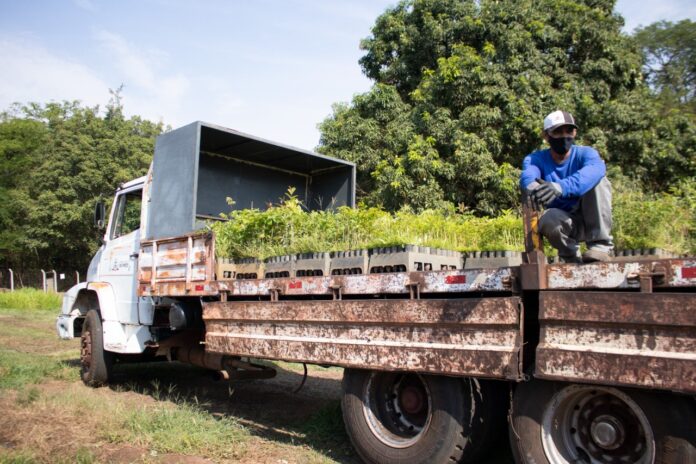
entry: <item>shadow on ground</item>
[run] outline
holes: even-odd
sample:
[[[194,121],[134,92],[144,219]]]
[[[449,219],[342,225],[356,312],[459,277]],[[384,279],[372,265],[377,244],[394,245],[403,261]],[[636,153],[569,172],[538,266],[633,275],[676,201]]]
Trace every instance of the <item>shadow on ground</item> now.
[[[342,369],[330,369],[312,368],[302,389],[295,391],[302,383],[302,369],[276,367],[277,375],[274,379],[230,382],[216,379],[209,371],[178,363],[163,362],[131,365],[126,364],[117,366],[111,388],[123,391],[134,391],[152,396],[156,399],[165,399],[194,402],[214,416],[227,416],[239,420],[253,435],[280,443],[306,446],[340,463],[349,464],[361,462],[351,445],[343,425],[340,408]],[[501,437],[492,457],[481,464],[508,464],[513,462],[506,437]]]
[[[344,429],[340,413],[341,370],[334,369],[317,371],[311,370],[303,387],[298,393],[293,392],[302,384],[302,373],[276,366],[277,374],[274,379],[237,381],[233,383],[223,380],[216,380],[210,371],[178,363],[163,362],[117,366],[111,388],[122,391],[133,391],[149,395],[157,399],[194,402],[214,416],[229,416],[239,421],[254,435],[280,443],[307,446],[340,463],[357,463],[361,462],[353,450]]]

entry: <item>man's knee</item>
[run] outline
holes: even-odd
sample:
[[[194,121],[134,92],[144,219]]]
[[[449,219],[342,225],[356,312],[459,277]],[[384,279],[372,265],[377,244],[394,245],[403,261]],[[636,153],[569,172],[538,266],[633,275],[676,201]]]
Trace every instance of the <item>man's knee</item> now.
[[[590,206],[595,209],[602,209],[607,208],[611,209],[612,195],[612,187],[609,179],[605,176],[590,190],[581,197],[581,201],[584,207]]]
[[[567,225],[565,224],[568,219],[568,214],[564,211],[556,208],[552,208],[545,211],[539,220],[539,231],[546,236],[563,232]]]

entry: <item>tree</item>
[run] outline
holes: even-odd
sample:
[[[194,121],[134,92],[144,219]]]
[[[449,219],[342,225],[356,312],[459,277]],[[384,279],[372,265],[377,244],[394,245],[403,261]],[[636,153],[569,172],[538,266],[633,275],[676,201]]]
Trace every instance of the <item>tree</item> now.
[[[99,237],[92,223],[93,208],[98,197],[109,198],[120,183],[145,174],[151,160],[155,138],[162,130],[162,125],[142,120],[138,117],[125,119],[119,99],[113,98],[102,117],[99,107],[84,107],[78,102],[18,105],[0,118],[0,189],[10,201],[0,205],[0,224],[5,226],[0,234],[0,259],[9,267],[51,266],[55,268],[84,270],[99,243]]]
[[[659,95],[662,102],[668,109],[675,106],[688,108],[692,114],[696,114],[696,23],[686,19],[676,23],[665,21],[658,22],[637,30],[635,36],[644,53],[645,59],[644,65],[648,81]]]
[[[656,159],[668,162],[675,157],[664,143],[656,143],[658,117],[641,71],[642,57],[634,40],[620,32],[624,20],[614,12],[614,0],[479,0],[404,0],[378,17],[370,36],[360,44],[366,53],[360,61],[364,73],[376,83],[368,93],[356,96],[350,105],[335,105],[333,114],[319,124],[322,135],[318,151],[358,162],[358,185],[365,201],[392,209],[407,204],[419,209],[445,203],[467,207],[481,214],[494,214],[518,204],[517,169],[525,155],[542,146],[541,119],[549,112],[561,108],[573,112],[580,125],[580,142],[593,145],[609,163],[620,166],[629,174],[644,178],[653,188],[665,188],[674,177],[655,179],[650,175]],[[680,155],[693,174],[693,152]],[[680,131],[691,134],[694,125],[687,121]],[[659,166],[669,176],[678,174]]]

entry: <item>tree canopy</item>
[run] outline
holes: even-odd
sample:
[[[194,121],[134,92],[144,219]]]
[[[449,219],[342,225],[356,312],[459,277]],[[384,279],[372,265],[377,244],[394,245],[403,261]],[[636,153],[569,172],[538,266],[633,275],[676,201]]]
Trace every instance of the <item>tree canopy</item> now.
[[[120,183],[145,174],[152,156],[155,136],[162,131],[162,125],[143,120],[138,117],[125,118],[117,94],[102,115],[99,107],[86,107],[76,102],[17,105],[0,116],[0,194],[4,200],[0,204],[0,258],[5,266],[17,269],[35,266],[49,266],[65,269],[85,269],[99,242],[92,220],[96,199],[103,196],[107,201]]]
[[[671,108],[679,106],[688,108],[691,113],[696,113],[696,23],[687,19],[676,23],[661,21],[639,29],[634,36],[644,52],[645,69],[649,82],[660,96],[663,103]]]
[[[483,214],[494,214],[517,205],[517,169],[525,155],[542,146],[541,123],[544,116],[557,108],[573,112],[580,127],[578,142],[594,146],[611,166],[625,174],[640,179],[648,190],[661,190],[696,174],[696,132],[693,118],[677,114],[666,116],[659,113],[642,71],[643,57],[635,39],[622,33],[623,19],[614,12],[614,0],[553,1],[547,0],[404,0],[377,18],[371,35],[360,43],[366,54],[359,60],[365,74],[376,83],[369,92],[355,96],[350,104],[334,104],[333,113],[321,123],[320,152],[356,161],[359,170],[357,186],[367,204],[381,205],[393,210],[407,204],[419,209],[450,203]]]

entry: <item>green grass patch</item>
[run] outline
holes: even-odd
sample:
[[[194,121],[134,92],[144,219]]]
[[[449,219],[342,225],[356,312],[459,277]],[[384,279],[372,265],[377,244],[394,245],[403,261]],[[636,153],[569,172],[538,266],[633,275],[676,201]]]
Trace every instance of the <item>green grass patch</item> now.
[[[49,379],[74,381],[79,379],[79,369],[75,366],[68,364],[65,355],[58,357],[15,352],[17,351],[0,349],[0,389],[22,389],[28,385],[37,384]],[[70,352],[70,358],[74,357]]]
[[[177,404],[159,404],[153,407],[131,409],[121,413],[115,423],[103,429],[110,442],[137,444],[162,453],[203,454],[209,457],[222,458],[234,458],[243,454],[243,445],[249,434],[237,421],[229,417],[215,418],[195,404],[187,402],[181,402]]]
[[[0,309],[30,310],[37,311],[56,311],[61,308],[62,300],[62,294],[51,292],[45,292],[35,289],[26,288],[8,292],[0,292]]]
[[[524,242],[522,220],[517,212],[509,211],[496,218],[476,217],[470,214],[461,214],[452,209],[428,210],[416,213],[407,208],[392,214],[375,207],[339,208],[336,212],[320,211],[308,212],[291,190],[280,203],[263,211],[256,209],[235,210],[224,217],[230,220],[210,224],[216,235],[216,249],[219,256],[234,258],[252,257],[263,259],[267,257],[307,252],[340,251],[399,245],[419,245],[460,251],[489,250],[523,250]],[[677,253],[696,253],[696,190],[681,189],[673,194],[648,195],[618,179],[614,197],[614,236],[617,249],[660,248]]]
[[[307,420],[302,425],[300,429],[311,442],[334,443],[342,443],[347,441],[348,439],[342,417],[342,413],[340,405],[340,401],[337,400],[332,402],[314,414]]]
[[[18,452],[10,452],[7,454],[0,455],[0,464],[34,464],[40,462],[36,457],[29,453],[25,451]]]

